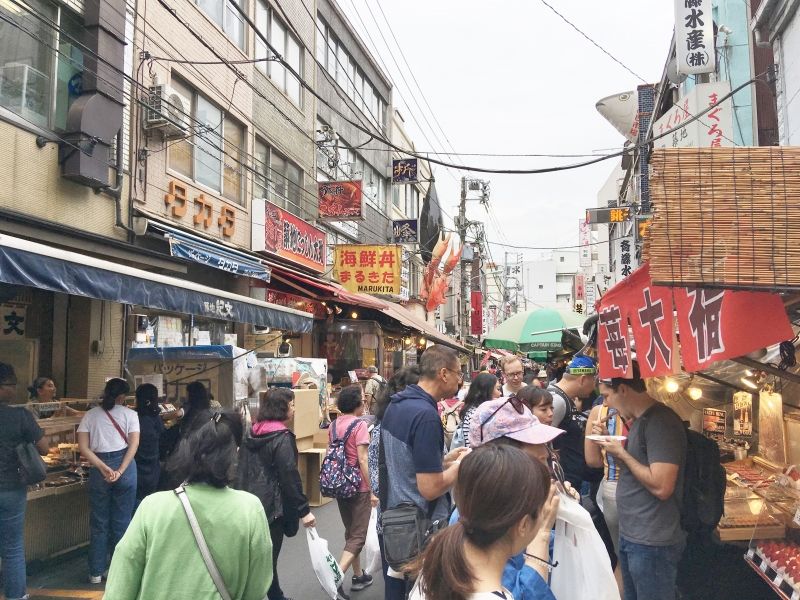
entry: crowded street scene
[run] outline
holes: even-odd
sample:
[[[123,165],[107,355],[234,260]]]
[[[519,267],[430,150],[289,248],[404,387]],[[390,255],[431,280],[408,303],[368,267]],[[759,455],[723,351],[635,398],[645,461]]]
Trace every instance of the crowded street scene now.
[[[535,0],[393,0],[0,0],[0,600],[800,600],[800,141],[800,14],[797,0],[662,0],[658,2]]]

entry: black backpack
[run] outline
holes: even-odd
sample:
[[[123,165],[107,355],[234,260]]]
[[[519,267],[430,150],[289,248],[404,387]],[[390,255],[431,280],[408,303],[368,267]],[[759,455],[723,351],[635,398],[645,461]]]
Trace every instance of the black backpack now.
[[[684,486],[681,513],[681,526],[688,533],[710,533],[718,524],[724,512],[724,499],[726,487],[726,473],[720,462],[720,452],[717,442],[687,428],[687,450],[684,474]]]

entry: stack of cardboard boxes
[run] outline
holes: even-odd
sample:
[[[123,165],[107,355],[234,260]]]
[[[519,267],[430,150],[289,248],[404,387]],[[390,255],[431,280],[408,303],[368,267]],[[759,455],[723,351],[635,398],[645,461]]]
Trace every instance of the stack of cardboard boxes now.
[[[319,475],[322,462],[326,456],[328,443],[328,430],[318,428],[321,420],[319,401],[319,389],[295,389],[295,413],[293,421],[290,426],[296,437],[296,441],[299,452],[298,461],[298,468],[305,493],[311,506],[320,506],[330,502],[331,498],[323,497],[320,492]]]

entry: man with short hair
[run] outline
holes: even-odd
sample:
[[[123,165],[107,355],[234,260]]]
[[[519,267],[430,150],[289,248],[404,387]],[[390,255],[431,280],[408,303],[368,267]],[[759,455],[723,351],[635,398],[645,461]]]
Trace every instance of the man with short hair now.
[[[560,453],[560,459],[566,478],[576,490],[581,490],[586,466],[584,455],[584,439],[586,420],[580,409],[580,399],[590,396],[594,392],[597,370],[596,365],[590,357],[580,354],[575,356],[568,365],[562,378],[548,388],[553,397],[553,418],[552,425],[565,431],[566,435],[560,436],[553,445]]]
[[[368,367],[368,369],[370,376],[365,385],[364,392],[366,408],[369,414],[373,414],[373,406],[377,398],[378,393],[385,384],[386,386],[386,380],[379,374],[376,366],[372,365]]]
[[[524,374],[524,370],[522,362],[520,358],[516,356],[506,356],[501,363],[503,373],[505,377],[506,381],[503,387],[503,396],[507,396],[518,393],[521,389],[527,385],[523,380]]]
[[[672,409],[650,397],[635,362],[631,379],[617,378],[601,381],[600,392],[609,403],[617,407],[621,413],[633,418],[625,448],[619,441],[605,441],[597,442],[622,465],[617,490],[617,507],[620,525],[619,556],[623,576],[625,600],[675,600],[677,569],[685,544],[685,534],[681,527],[681,507],[684,479],[683,474],[687,448],[686,433],[681,419]],[[601,424],[593,426],[602,433]]]

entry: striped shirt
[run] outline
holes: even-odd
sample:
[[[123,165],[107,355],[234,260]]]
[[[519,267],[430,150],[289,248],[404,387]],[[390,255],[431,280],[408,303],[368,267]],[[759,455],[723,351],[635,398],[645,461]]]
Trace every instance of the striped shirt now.
[[[627,429],[623,420],[616,409],[603,405],[600,411],[600,418],[603,419],[608,415],[607,428],[610,435],[625,435],[623,432]],[[618,481],[620,472],[615,458],[604,451],[604,468],[605,478],[609,481]]]

